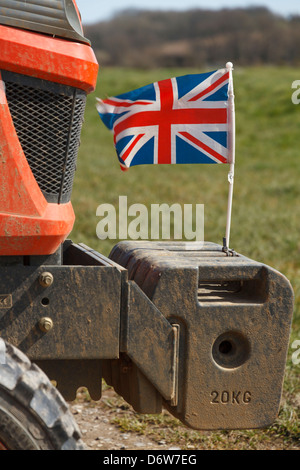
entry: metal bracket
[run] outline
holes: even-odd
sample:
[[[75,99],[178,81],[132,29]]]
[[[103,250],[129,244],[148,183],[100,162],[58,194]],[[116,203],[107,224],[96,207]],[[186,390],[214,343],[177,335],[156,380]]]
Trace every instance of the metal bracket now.
[[[169,322],[139,287],[133,282],[129,282],[128,309],[126,353],[141,371],[161,394],[165,400],[171,402],[174,407],[177,402],[177,388],[179,341],[179,326]]]
[[[230,249],[227,245],[227,241],[225,237],[223,239],[223,245],[222,250],[228,257],[231,256],[237,256],[237,254],[234,250]]]

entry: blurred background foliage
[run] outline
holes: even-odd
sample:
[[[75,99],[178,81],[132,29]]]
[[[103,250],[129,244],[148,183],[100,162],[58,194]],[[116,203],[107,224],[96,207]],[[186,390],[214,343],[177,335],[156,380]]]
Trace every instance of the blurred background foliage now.
[[[300,33],[300,16],[283,17],[273,13],[264,7],[212,10],[194,9],[181,12],[169,11],[149,11],[129,9],[121,12],[109,20],[90,25],[85,28],[85,33],[91,40],[99,61],[103,65],[151,68],[156,67],[200,67],[217,64],[224,61],[224,57],[230,57],[232,61],[241,65],[267,64],[292,65],[300,65],[299,55]]]

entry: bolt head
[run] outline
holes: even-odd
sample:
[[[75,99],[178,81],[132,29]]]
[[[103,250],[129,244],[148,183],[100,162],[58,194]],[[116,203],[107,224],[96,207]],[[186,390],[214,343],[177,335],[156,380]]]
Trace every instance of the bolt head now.
[[[43,317],[39,322],[39,326],[41,330],[42,331],[46,333],[52,330],[53,326],[53,322],[51,318],[47,317]]]
[[[41,286],[47,288],[45,287],[50,287],[53,283],[54,279],[52,274],[48,272],[45,272],[40,275],[39,280]]]

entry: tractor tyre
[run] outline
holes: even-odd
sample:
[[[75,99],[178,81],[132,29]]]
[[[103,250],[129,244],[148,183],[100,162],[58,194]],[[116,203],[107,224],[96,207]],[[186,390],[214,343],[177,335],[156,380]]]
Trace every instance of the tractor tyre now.
[[[0,450],[84,450],[85,447],[81,440],[79,429],[71,413],[67,404],[45,374],[19,350],[1,339],[1,344],[5,351],[1,356],[0,373]]]

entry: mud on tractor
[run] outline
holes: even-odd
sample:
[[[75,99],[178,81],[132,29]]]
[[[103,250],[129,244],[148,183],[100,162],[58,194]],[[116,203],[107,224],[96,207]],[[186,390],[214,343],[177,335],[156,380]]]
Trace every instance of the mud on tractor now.
[[[196,243],[154,242],[119,242],[108,257],[82,244],[74,244],[69,238],[75,218],[71,202],[71,196],[87,94],[95,90],[98,66],[91,44],[84,36],[76,2],[71,0],[29,1],[0,0],[0,333],[1,337],[0,394],[0,449],[84,449],[80,433],[66,403],[75,398],[79,387],[86,387],[94,400],[100,400],[103,379],[139,413],[161,413],[163,406],[189,428],[201,430],[263,428],[272,424],[277,415],[281,397],[293,310],[293,293],[289,281],[274,269],[236,253],[232,257],[218,245],[206,242],[200,249]]]

